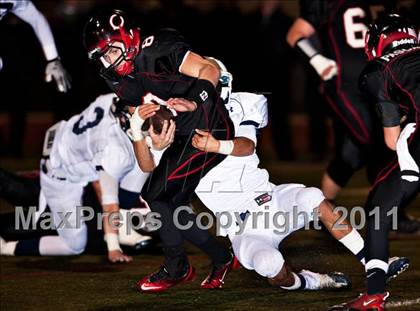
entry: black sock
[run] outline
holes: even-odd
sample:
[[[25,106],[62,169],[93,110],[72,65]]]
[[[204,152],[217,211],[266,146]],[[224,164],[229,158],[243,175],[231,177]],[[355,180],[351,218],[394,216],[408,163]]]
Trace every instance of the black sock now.
[[[357,259],[362,262],[366,263],[365,260],[365,247],[363,247],[363,249],[356,254]]]
[[[211,258],[213,263],[215,266],[227,264],[232,258],[232,255],[230,251],[225,247],[218,242],[215,237],[211,236],[210,237],[206,242],[205,242],[197,246],[202,250]]]
[[[181,245],[175,247],[164,247],[163,249],[165,257],[164,265],[171,278],[178,278],[184,276],[189,266],[187,257]]]
[[[367,276],[367,286],[368,290],[367,291],[369,295],[371,295],[385,292],[385,288],[386,284],[385,280],[386,274],[384,270],[377,268],[372,268],[374,269],[369,269],[366,274]]]
[[[23,256],[27,255],[40,256],[39,245],[40,241],[40,237],[35,239],[21,240],[16,244],[15,255],[18,256]]]

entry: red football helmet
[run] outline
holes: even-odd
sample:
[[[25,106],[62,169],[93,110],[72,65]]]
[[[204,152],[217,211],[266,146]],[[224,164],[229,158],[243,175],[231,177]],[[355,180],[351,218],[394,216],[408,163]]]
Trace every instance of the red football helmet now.
[[[134,68],[134,60],[140,50],[140,28],[136,27],[131,19],[123,11],[117,10],[107,10],[98,13],[91,17],[85,26],[83,35],[85,48],[87,49],[89,59],[94,60],[99,62],[101,67],[100,74],[107,79],[113,79],[130,74]],[[119,57],[110,64],[109,58],[104,57],[111,48],[120,50]]]
[[[379,57],[396,49],[404,47],[417,46],[418,44],[418,40],[417,33],[413,25],[400,15],[394,14],[380,16],[373,24],[369,26],[365,39],[365,52],[369,60]]]

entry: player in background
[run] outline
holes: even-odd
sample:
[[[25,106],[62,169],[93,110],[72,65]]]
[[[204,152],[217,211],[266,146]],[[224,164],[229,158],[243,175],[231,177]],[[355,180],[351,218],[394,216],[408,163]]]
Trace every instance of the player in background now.
[[[355,172],[366,164],[368,149],[371,139],[372,127],[372,112],[367,104],[360,99],[357,86],[358,76],[365,63],[363,52],[364,41],[363,36],[371,19],[371,15],[367,1],[356,0],[332,1],[325,0],[314,1],[300,0],[301,16],[294,22],[287,35],[288,44],[295,48],[308,59],[310,63],[324,82],[324,92],[326,100],[332,111],[336,150],[334,157],[329,164],[322,180],[321,188],[327,199],[334,201],[339,192],[347,183]],[[314,42],[315,37],[321,42],[321,48]]]
[[[141,169],[146,172],[152,172],[147,188],[143,189],[142,196],[149,205],[151,210],[161,215],[162,226],[159,230],[165,256],[164,262],[159,271],[138,281],[138,290],[152,292],[163,291],[180,283],[191,280],[195,274],[194,268],[190,265],[182,245],[184,240],[188,240],[201,249],[211,258],[213,267],[211,276],[224,276],[216,279],[215,287],[219,287],[234,261],[234,257],[227,247],[222,246],[207,230],[200,229],[196,224],[185,230],[181,230],[174,225],[173,212],[177,206],[188,204],[201,177],[227,156],[216,154],[208,154],[195,149],[191,144],[191,136],[196,128],[218,130],[216,136],[221,139],[231,139],[234,134],[232,124],[218,92],[219,84],[220,70],[210,62],[194,52],[177,31],[170,29],[164,29],[141,40],[139,27],[123,11],[113,10],[100,12],[91,18],[86,25],[84,31],[85,45],[90,59],[97,61],[100,67],[100,74],[114,92],[131,106],[137,107],[130,121],[133,132],[135,152]],[[171,122],[165,130],[176,131],[169,148],[165,151],[160,165],[156,167],[141,129],[143,121],[140,117],[139,112],[146,118],[152,115],[159,109],[158,105],[144,105],[151,102],[167,102],[167,106],[179,112],[175,123]],[[180,224],[186,223],[197,216],[182,212],[180,216]],[[193,101],[192,105],[187,104],[186,98]],[[206,285],[202,288],[212,288]]]
[[[301,15],[294,23],[288,32],[287,39],[288,43],[306,57],[323,81],[323,93],[330,110],[333,123],[335,142],[335,153],[326,170],[322,179],[321,188],[326,198],[334,202],[341,189],[345,186],[356,171],[366,166],[368,181],[373,183],[383,165],[391,159],[392,155],[383,143],[382,133],[379,129],[380,123],[372,106],[364,100],[358,88],[358,78],[366,62],[363,50],[364,46],[364,35],[370,22],[385,10],[389,11],[395,8],[394,1],[378,0],[342,0],[338,1],[328,0],[300,0]],[[413,219],[401,209],[398,215],[398,231],[402,233],[414,233],[420,231],[420,222]],[[319,49],[318,45],[314,39],[318,39],[322,45]]]
[[[226,106],[235,127],[235,138],[229,142],[215,139],[211,133],[199,130],[193,138],[193,145],[198,149],[209,152],[217,152],[222,144],[233,144],[233,149],[227,158],[202,178],[195,192],[201,200],[213,213],[229,213],[232,220],[229,227],[227,218],[221,217],[221,235],[229,235],[235,255],[243,266],[267,278],[270,284],[288,290],[317,290],[329,288],[347,288],[350,284],[348,279],[340,273],[321,274],[306,270],[296,273],[287,265],[278,247],[280,242],[295,231],[302,228],[316,217],[316,209],[319,217],[330,233],[357,257],[361,263],[365,263],[365,253],[364,241],[358,232],[346,221],[342,222],[343,228],[334,228],[333,225],[339,225],[340,214],[333,211],[333,207],[326,199],[319,189],[298,184],[283,184],[277,186],[269,182],[269,173],[264,169],[259,168],[259,159],[256,153],[257,131],[267,125],[268,118],[266,98],[261,95],[233,92]],[[408,259],[395,257],[390,259],[389,279],[408,268]],[[254,215],[260,214],[254,223]],[[245,224],[242,229],[238,222]],[[235,211],[240,218],[234,215]]]
[[[53,78],[56,83],[58,91],[66,93],[71,88],[70,77],[69,75],[62,65],[59,57],[52,33],[48,22],[44,16],[35,6],[30,0],[0,0],[0,21],[7,13],[12,13],[30,25],[35,33],[42,47],[47,63],[45,70],[45,81],[50,82]],[[4,66],[0,55],[0,70]]]
[[[117,213],[121,203],[126,208],[132,208],[139,198],[140,190],[143,186],[149,174],[141,171],[136,160],[131,140],[123,128],[129,131],[129,125],[122,123],[130,117],[118,109],[116,104],[118,100],[114,93],[100,96],[86,109],[80,114],[74,116],[67,121],[60,121],[48,130],[45,137],[42,158],[40,168],[40,181],[41,187],[38,216],[42,213],[47,204],[53,214],[53,219],[58,235],[44,236],[40,238],[8,242],[1,241],[1,255],[73,255],[83,253],[87,238],[87,227],[83,220],[78,220],[77,206],[82,206],[81,201],[84,187],[90,182],[98,182],[101,196],[100,200],[105,217],[103,222],[104,236],[108,249],[108,257],[111,262],[132,261],[131,257],[124,255],[121,250],[120,243],[129,244],[138,243],[151,238],[132,232],[130,236],[126,234],[128,212],[122,212],[124,225],[120,230],[112,227],[109,222],[110,213]],[[59,216],[68,213],[67,223]],[[153,150],[154,156],[159,157],[161,152]]]
[[[366,205],[367,212],[379,207],[379,227],[375,226],[375,216],[368,217],[366,241],[366,263],[367,293],[352,301],[332,308],[332,310],[384,310],[385,300],[390,296],[386,289],[385,276],[389,269],[387,259],[389,248],[388,234],[391,228],[392,220],[392,208],[400,208],[417,195],[420,188],[419,176],[420,156],[420,133],[419,129],[420,111],[420,48],[417,31],[413,25],[401,16],[394,14],[379,17],[370,27],[367,34],[365,50],[369,60],[360,77],[360,88],[368,97],[371,105],[375,107],[381,120],[385,143],[389,149],[396,152],[394,159],[383,168],[369,194]]]

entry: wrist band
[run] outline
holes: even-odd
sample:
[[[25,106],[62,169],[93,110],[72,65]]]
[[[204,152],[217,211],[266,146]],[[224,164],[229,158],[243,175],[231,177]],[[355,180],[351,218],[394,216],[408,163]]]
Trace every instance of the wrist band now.
[[[229,155],[231,154],[234,148],[234,144],[233,140],[221,140],[219,141],[220,145],[219,148],[218,153],[222,154]]]
[[[121,251],[120,245],[119,243],[118,234],[114,233],[107,233],[104,235],[104,239],[107,245],[108,251],[112,251],[117,250]]]
[[[297,49],[310,59],[316,55],[320,53],[319,52],[313,45],[308,38],[302,38],[298,40],[295,46]]]
[[[136,108],[133,114],[130,119],[130,126],[132,133],[131,132],[133,139],[134,142],[144,139],[144,136],[142,130],[142,126],[144,122],[143,118],[142,120],[138,113],[139,107],[136,107]]]

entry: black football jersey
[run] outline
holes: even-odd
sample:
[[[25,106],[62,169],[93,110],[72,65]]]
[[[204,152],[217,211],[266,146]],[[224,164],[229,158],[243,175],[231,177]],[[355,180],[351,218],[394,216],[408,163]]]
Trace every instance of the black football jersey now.
[[[142,47],[140,53],[136,56],[135,63],[135,69],[130,75],[122,77],[116,80],[107,80],[107,83],[114,92],[131,106],[140,106],[143,102],[143,98],[147,96],[157,98],[165,101],[171,98],[185,98],[197,79],[183,74],[179,72],[179,68],[187,54],[192,48],[186,43],[183,36],[177,31],[173,29],[162,29],[154,35],[147,37],[142,40]],[[216,99],[211,108],[201,104],[195,112],[179,113],[176,120],[177,130],[177,134],[188,135],[196,128],[207,129],[219,129],[218,125],[225,122],[219,122],[219,117],[229,119],[227,112],[223,104],[219,99]]]
[[[370,101],[376,104],[376,108],[382,121],[384,127],[391,127],[399,125],[402,119],[406,122],[415,122],[419,126],[420,110],[420,46],[398,50],[392,53],[387,54],[368,63],[360,77],[360,89],[369,97]]]
[[[317,30],[322,46],[322,52],[325,56],[335,60],[339,68],[339,76],[343,82],[357,82],[360,73],[367,61],[364,51],[364,34],[372,20],[379,12],[384,10],[390,6],[390,1],[368,0],[300,0],[301,17],[311,24]]]

